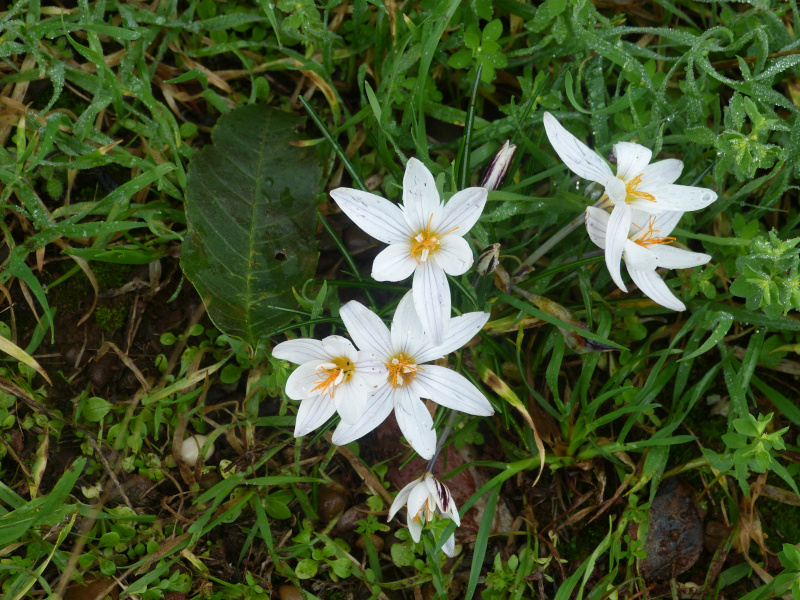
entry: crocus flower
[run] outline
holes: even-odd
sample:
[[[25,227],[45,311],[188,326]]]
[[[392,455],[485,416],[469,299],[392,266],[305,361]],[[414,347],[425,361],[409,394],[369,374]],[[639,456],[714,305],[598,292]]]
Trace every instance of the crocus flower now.
[[[496,190],[503,182],[516,150],[516,146],[512,144],[507,140],[496,153],[481,182],[481,186],[489,191]]]
[[[413,158],[408,161],[403,182],[403,207],[398,206],[376,195],[349,188],[337,188],[330,193],[341,209],[351,220],[368,234],[390,245],[375,257],[371,276],[377,281],[401,281],[414,274],[413,284],[415,307],[426,333],[434,344],[441,344],[445,340],[451,309],[450,292],[446,274],[457,276],[466,272],[473,263],[472,251],[464,237],[480,217],[487,199],[487,191],[482,188],[468,188],[457,193],[445,204],[441,203],[433,176],[421,162]]]
[[[334,335],[321,340],[311,339],[299,339],[282,342],[273,349],[272,354],[277,358],[301,365],[288,377],[285,389],[287,396],[294,400],[300,400],[294,433],[296,437],[304,436],[327,421],[337,411],[345,423],[356,423],[367,407],[368,393],[377,387],[386,378],[386,370],[382,362],[370,353],[357,351],[350,341],[343,337]]]
[[[425,334],[414,307],[414,293],[410,292],[403,297],[395,313],[390,331],[377,315],[356,301],[350,301],[340,309],[340,315],[349,333],[359,349],[374,354],[382,361],[388,374],[378,388],[370,394],[364,415],[354,424],[340,423],[332,437],[333,444],[342,445],[360,438],[378,426],[394,410],[401,431],[417,453],[428,460],[435,451],[436,437],[431,416],[421,398],[429,398],[443,406],[473,415],[487,416],[493,414],[492,406],[479,390],[463,376],[450,369],[428,363],[461,347],[481,330],[490,315],[482,312],[472,312],[451,319],[443,344],[434,346]]]
[[[388,518],[389,522],[405,504],[407,507],[407,524],[412,537],[415,542],[419,542],[423,525],[429,523],[433,518],[434,514],[449,518],[460,526],[460,518],[449,489],[435,478],[427,471],[422,477],[413,481],[404,487],[397,495],[390,508]],[[453,533],[441,548],[447,556],[453,557],[455,548],[454,534]]]
[[[543,122],[549,139],[555,151],[568,167],[579,176],[603,185],[607,196],[614,205],[606,230],[605,246],[605,262],[613,280],[623,291],[627,291],[621,276],[620,263],[633,220],[633,209],[654,215],[669,211],[681,213],[705,208],[717,199],[716,193],[709,189],[674,184],[682,172],[683,162],[676,159],[668,159],[650,164],[653,151],[636,143],[619,142],[613,146],[618,166],[615,175],[605,160],[570,133],[550,113],[545,112]]]
[[[628,271],[632,279],[642,292],[657,303],[672,310],[683,311],[686,307],[679,299],[674,296],[656,272],[656,268],[663,267],[672,269],[687,268],[704,265],[712,258],[708,255],[676,248],[670,245],[674,238],[668,237],[684,213],[678,212],[667,212],[656,215],[649,215],[641,211],[633,210],[633,221],[624,243],[623,256]],[[612,216],[598,208],[588,207],[586,211],[586,226],[591,239],[598,247],[607,249],[606,244],[608,227]]]

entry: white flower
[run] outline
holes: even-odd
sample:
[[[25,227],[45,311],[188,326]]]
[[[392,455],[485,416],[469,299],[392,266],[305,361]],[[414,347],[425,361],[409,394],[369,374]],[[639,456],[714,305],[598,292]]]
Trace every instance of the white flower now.
[[[460,525],[460,518],[449,489],[435,478],[427,471],[421,478],[413,481],[404,487],[397,495],[390,508],[388,518],[389,522],[405,504],[407,507],[407,522],[410,533],[415,542],[419,542],[423,524],[427,524],[432,520],[435,513],[443,517],[447,517],[454,521],[456,525]],[[455,548],[454,534],[453,533],[441,548],[449,557],[453,557]]]
[[[659,215],[650,215],[634,209],[632,217],[633,222],[624,242],[623,256],[628,271],[633,281],[643,293],[662,306],[678,311],[685,311],[685,305],[671,293],[668,287],[656,272],[656,268],[661,267],[673,269],[694,267],[706,264],[711,259],[710,255],[679,249],[669,245],[675,238],[668,237],[684,213],[678,212],[666,212]],[[601,248],[606,248],[607,230],[611,217],[606,211],[589,206],[586,211],[586,222],[587,230],[593,242]]]
[[[367,352],[358,352],[349,340],[335,335],[320,340],[312,339],[297,339],[279,343],[271,353],[277,358],[300,364],[287,380],[285,390],[288,397],[300,401],[294,434],[298,437],[305,435],[327,421],[337,411],[345,423],[356,423],[363,414],[367,406],[368,393],[386,379],[386,370],[382,363]]]
[[[492,406],[479,390],[463,376],[448,368],[426,363],[441,357],[461,347],[479,332],[490,316],[488,313],[474,312],[450,319],[448,333],[442,345],[434,346],[425,335],[414,308],[413,293],[409,292],[403,298],[397,308],[390,331],[378,316],[359,303],[352,300],[340,309],[340,315],[354,341],[362,351],[371,352],[385,364],[388,374],[379,387],[370,394],[365,414],[354,424],[340,423],[332,437],[333,444],[342,445],[360,438],[378,426],[394,410],[401,431],[417,453],[424,458],[430,459],[435,451],[436,437],[431,416],[421,398],[429,398],[443,406],[473,415],[486,416],[493,414]]]
[[[473,263],[472,251],[464,237],[480,217],[486,202],[487,190],[480,188],[468,188],[453,195],[446,205],[441,204],[433,176],[421,162],[413,158],[408,161],[403,182],[403,204],[402,208],[376,195],[349,188],[339,188],[332,191],[331,195],[345,214],[368,234],[389,245],[374,260],[371,276],[377,281],[401,281],[414,274],[413,285],[416,309],[425,331],[435,345],[443,343],[447,332],[451,308],[450,292],[446,275],[458,276],[466,272]]]
[[[605,261],[613,281],[622,291],[627,291],[621,276],[620,263],[630,228],[633,222],[633,209],[656,215],[669,211],[681,213],[701,209],[717,200],[717,194],[709,189],[674,184],[682,172],[683,162],[676,159],[668,159],[650,164],[652,151],[638,144],[627,142],[619,142],[613,146],[617,162],[616,176],[605,160],[570,133],[549,113],[545,112],[543,122],[550,142],[559,156],[572,171],[581,177],[601,184],[614,206],[606,229],[605,248]]]
[[[480,185],[489,191],[496,190],[503,181],[510,165],[517,147],[507,140],[496,153]]]

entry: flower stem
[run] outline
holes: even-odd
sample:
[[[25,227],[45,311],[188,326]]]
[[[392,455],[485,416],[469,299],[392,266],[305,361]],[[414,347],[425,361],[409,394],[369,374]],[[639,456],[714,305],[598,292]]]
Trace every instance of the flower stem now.
[[[523,267],[532,265],[545,255],[549,251],[584,222],[584,213],[582,212],[559,231],[540,246],[522,263]],[[606,194],[605,194],[592,206],[603,209],[608,208],[611,204]]]
[[[445,427],[441,435],[438,439],[436,449],[425,470],[425,473],[432,473],[441,451],[448,438],[457,417],[457,411],[451,410]]]

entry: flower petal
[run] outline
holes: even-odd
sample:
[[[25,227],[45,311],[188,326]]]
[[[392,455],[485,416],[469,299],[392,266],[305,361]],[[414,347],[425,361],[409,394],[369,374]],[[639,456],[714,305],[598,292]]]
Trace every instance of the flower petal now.
[[[457,525],[460,525],[460,519],[450,492],[448,487],[439,481],[429,473],[422,479],[427,486],[431,496],[435,501],[440,515],[450,518],[455,521]]]
[[[411,491],[421,482],[418,478],[408,484],[399,491],[390,508],[387,521],[390,521],[404,505],[406,505]]]
[[[564,128],[549,112],[544,112],[543,122],[548,138],[555,151],[566,165],[576,174],[583,178],[605,185],[606,180],[614,176],[609,166],[601,157]]]
[[[628,267],[628,271],[633,281],[644,294],[660,305],[675,311],[682,311],[686,309],[685,305],[676,297],[672,293],[664,282],[655,271],[642,271]]]
[[[442,235],[455,229],[452,234],[462,237],[468,233],[478,220],[484,209],[489,192],[483,187],[471,187],[460,191],[453,195],[444,207],[443,218],[436,231]]]
[[[440,240],[440,245],[438,251],[431,255],[428,259],[437,265],[446,273],[452,276],[457,276],[461,275],[469,270],[473,263],[473,254],[468,242],[463,238],[452,234],[444,236]]]
[[[388,416],[394,407],[394,390],[387,382],[368,397],[367,407],[363,415],[355,424],[349,425],[342,422],[338,425],[332,437],[332,443],[336,445],[345,445],[362,437],[380,425]]]
[[[364,384],[374,389],[387,377],[388,373],[385,363],[372,353],[360,351],[356,360],[354,378],[358,378],[362,380]]]
[[[417,269],[414,274],[412,287],[414,303],[417,315],[427,336],[434,345],[441,345],[446,335],[449,323],[451,306],[451,299],[449,285],[444,271],[437,265],[431,262],[427,262]]]
[[[427,523],[427,505],[431,500],[429,490],[424,481],[428,477],[424,476],[422,481],[417,480],[417,484],[410,492],[407,504],[408,521],[416,520],[422,524]],[[423,513],[420,515],[420,510]]]
[[[272,349],[272,355],[276,358],[299,364],[305,363],[311,361],[323,362],[327,361],[331,358],[325,350],[321,341],[314,339],[296,339],[279,343]]]
[[[378,316],[366,307],[355,301],[350,301],[341,308],[339,314],[350,336],[360,350],[373,353],[380,359],[386,361],[392,353],[390,331]]]
[[[418,265],[412,256],[411,251],[411,244],[407,242],[391,244],[377,255],[373,263],[371,276],[377,281],[385,281],[396,282],[404,280],[412,274]]]
[[[424,403],[419,396],[413,393],[416,386],[398,387],[395,393],[395,415],[400,429],[413,449],[424,459],[430,459],[435,451],[436,441],[436,433],[433,427],[433,420]]]
[[[601,249],[605,249],[606,232],[609,219],[609,214],[604,210],[594,207],[587,207],[585,214],[585,220],[587,231],[592,241]]]
[[[358,357],[358,352],[351,342],[342,336],[332,335],[321,340],[323,347],[331,358],[346,358],[352,362],[355,363]]]
[[[415,543],[419,542],[421,538],[422,524],[418,521],[409,516],[407,521],[407,525],[411,536]]]
[[[478,416],[491,416],[494,412],[492,406],[479,389],[462,375],[448,368],[426,363],[424,370],[418,369],[414,384],[421,387],[424,392],[421,397],[428,398],[441,405],[451,409]]]
[[[402,210],[396,205],[385,199],[370,193],[348,188],[338,188],[329,192],[344,213],[359,227],[371,236],[385,243],[391,244],[409,240],[413,236],[403,216]]]
[[[617,177],[625,181],[632,179],[642,174],[652,158],[652,151],[644,146],[635,143],[627,142],[618,142],[614,147],[614,151],[617,161]]]
[[[611,176],[603,183],[606,193],[613,204],[623,204],[626,202],[627,194],[627,189],[624,182],[619,177]]]
[[[632,268],[638,270],[650,270],[654,271],[657,267],[655,255],[650,251],[649,247],[646,248],[629,240],[625,243],[624,259],[629,272]]]
[[[411,158],[407,163],[403,181],[403,211],[406,222],[413,233],[410,237],[427,228],[429,224],[440,223],[442,210],[439,194],[433,176],[423,163],[415,158]]]
[[[356,424],[363,415],[366,409],[368,400],[368,387],[362,382],[354,379],[347,382],[343,381],[335,390],[334,398],[336,410],[342,419],[342,422],[349,425]]]
[[[628,235],[632,221],[631,209],[625,204],[616,204],[613,209],[607,226],[605,246],[605,259],[607,267],[614,283],[623,291],[627,291],[621,276],[621,267],[620,262],[628,239]]]
[[[285,392],[288,397],[295,400],[302,400],[317,395],[313,388],[323,381],[318,372],[318,368],[322,365],[329,365],[328,368],[333,368],[336,364],[316,361],[310,361],[301,365],[291,374],[287,380],[285,388]]]
[[[438,346],[430,345],[414,355],[419,365],[444,356],[462,347],[480,332],[490,317],[490,313],[475,311],[450,319],[448,331],[442,344]]]
[[[449,536],[447,541],[442,545],[442,550],[448,557],[453,558],[455,554],[455,539],[454,533]]]
[[[678,211],[685,212],[698,210],[704,208],[714,202],[717,198],[717,194],[713,191],[706,188],[671,184],[665,185],[653,186],[652,190],[646,189],[644,185],[639,188],[655,196],[658,211]],[[652,202],[645,201],[652,206]]]
[[[642,174],[642,181],[645,186],[651,182],[662,184],[671,184],[675,182],[681,174],[683,167],[683,161],[676,159],[667,159],[647,165]]]
[[[667,245],[654,245],[649,248],[659,267],[665,267],[671,269],[675,269],[690,268],[703,265],[707,263],[711,260],[711,256],[707,254],[694,252]]]
[[[300,403],[297,414],[294,432],[294,437],[300,437],[306,435],[324,424],[336,411],[336,407],[334,401],[327,395],[323,396],[317,396],[305,399]]]
[[[668,211],[656,215],[653,221],[653,225],[654,235],[661,237],[667,237],[674,230],[684,213],[680,211]]]
[[[417,358],[418,350],[429,346],[428,340],[418,316],[413,292],[408,292],[403,297],[398,305],[392,322],[391,335],[392,354],[403,353],[408,357],[413,358],[419,362]]]

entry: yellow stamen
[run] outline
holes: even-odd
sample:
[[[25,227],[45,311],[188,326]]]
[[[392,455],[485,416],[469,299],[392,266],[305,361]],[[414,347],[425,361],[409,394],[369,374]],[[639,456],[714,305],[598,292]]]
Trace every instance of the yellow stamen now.
[[[407,385],[414,379],[417,370],[425,370],[416,365],[413,358],[406,356],[400,352],[392,358],[386,365],[389,372],[387,379],[390,384],[395,389],[399,386]]]
[[[440,238],[459,229],[455,227],[449,231],[441,234],[431,231],[431,225],[433,216],[433,212],[429,217],[429,221],[426,229],[418,233],[412,240],[410,255],[418,264],[426,261],[430,253],[437,251],[441,243]]]
[[[328,367],[324,364],[317,367],[317,373],[321,381],[311,391],[323,394],[329,394],[331,398],[334,398],[336,387],[344,381],[349,381],[353,374],[354,370],[354,364],[347,358],[341,357],[332,360],[334,367]]]
[[[640,191],[636,189],[642,182],[642,175],[640,174],[625,184],[627,196],[626,197],[626,202],[632,202],[638,199],[644,199],[652,202],[656,202],[656,198],[651,194]]]
[[[675,241],[676,237],[669,236],[659,237],[655,235],[659,232],[654,227],[655,216],[650,216],[647,228],[644,234],[638,239],[633,241],[637,244],[643,247],[660,244],[669,244]]]

